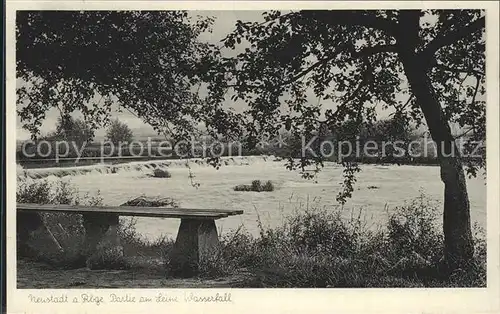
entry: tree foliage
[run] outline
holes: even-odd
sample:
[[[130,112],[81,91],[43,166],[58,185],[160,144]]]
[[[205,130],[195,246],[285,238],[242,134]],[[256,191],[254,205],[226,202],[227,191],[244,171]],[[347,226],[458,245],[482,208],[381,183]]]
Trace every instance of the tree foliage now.
[[[114,119],[109,126],[106,132],[106,140],[107,140],[114,144],[117,144],[121,142],[126,143],[130,143],[133,139],[133,134],[128,125],[122,122],[117,119]]]
[[[218,50],[213,57],[215,66],[205,73],[205,79],[210,82],[208,103],[222,103],[228,91],[232,92],[231,100],[244,100],[249,108],[239,123],[249,135],[250,143],[261,133],[276,134],[283,127],[301,137],[310,138],[329,130],[334,132],[347,121],[353,125],[355,135],[363,124],[374,122],[377,108],[392,109],[397,120],[406,124],[414,123],[418,126],[424,121],[438,147],[441,179],[444,184],[444,205],[443,226],[445,238],[445,260],[451,269],[457,269],[472,259],[474,251],[470,223],[470,206],[464,172],[464,163],[469,175],[475,175],[478,168],[484,167],[484,157],[479,164],[461,158],[463,153],[473,152],[477,144],[485,141],[485,15],[481,10],[346,10],[291,12],[284,14],[278,11],[264,13],[264,22],[236,22],[236,29],[223,40],[225,48],[234,49],[244,43],[244,51],[233,58],[226,57]],[[302,155],[299,161],[290,156],[287,168],[301,170],[304,177],[311,178],[323,167],[324,155],[311,153]],[[351,196],[358,166],[348,160],[340,160],[345,166],[343,188],[336,198],[342,203]],[[471,133],[464,151],[458,151],[457,144],[451,132],[450,124],[455,124]]]
[[[185,137],[198,131],[195,126],[203,122],[212,135],[246,135],[249,146],[255,145],[263,132],[274,136],[283,128],[299,136],[310,137],[322,130],[339,133],[348,122],[353,129],[351,136],[374,121],[376,108],[392,108],[394,118],[404,125],[421,124],[424,115],[408,83],[401,56],[411,31],[413,51],[418,58],[417,62],[427,72],[447,122],[459,125],[468,135],[469,141],[485,141],[484,73],[485,69],[484,13],[478,10],[423,10],[414,15],[411,11],[373,10],[369,11],[300,11],[283,14],[278,11],[264,12],[264,22],[238,21],[234,30],[222,41],[225,48],[247,47],[235,57],[226,57],[220,48],[196,41],[198,34],[209,30],[212,18],[192,20],[182,11],[155,12],[71,11],[19,11],[17,17],[17,75],[24,83],[18,89],[18,111],[24,126],[36,137],[47,110],[54,106],[65,113],[81,111],[93,128],[106,122],[113,101],[135,113],[160,132],[168,131],[171,137]],[[321,158],[307,158],[289,161],[289,169],[301,169],[306,173],[307,166],[321,167]],[[244,100],[250,109],[240,115],[226,109],[222,106],[229,94],[232,101]],[[202,82],[207,82],[208,96],[201,100],[195,92]],[[468,165],[472,174],[482,165]],[[417,22],[409,25],[410,17]]]
[[[50,141],[62,141],[73,142],[79,146],[85,143],[92,141],[93,137],[93,131],[85,121],[81,119],[75,119],[69,115],[63,116],[58,117],[56,125],[56,130],[48,134],[44,139]]]
[[[191,132],[202,114],[201,103],[192,88],[197,82],[192,70],[195,64],[199,64],[205,45],[195,40],[199,34],[208,30],[212,20],[207,18],[192,21],[184,11],[80,11],[18,11],[16,19],[16,66],[17,76],[23,83],[17,88],[18,112],[24,127],[35,137],[39,135],[41,124],[49,108],[57,108],[64,114],[79,110],[92,125],[93,129],[104,125],[109,119],[112,104],[116,102],[123,108],[131,110],[160,132],[168,130],[172,133],[180,135]]]
[[[401,39],[411,30],[406,28],[404,11],[385,10],[381,11],[302,11],[283,14],[278,11],[264,13],[264,22],[238,21],[235,30],[224,39],[223,43],[226,48],[233,49],[245,44],[245,49],[234,58],[228,58],[218,51],[213,57],[220,63],[205,74],[207,79],[212,82],[209,88],[209,97],[212,103],[221,103],[229,89],[232,93],[231,100],[244,99],[249,108],[242,118],[246,121],[242,124],[250,136],[257,136],[263,132],[275,134],[283,127],[309,139],[322,128],[337,132],[347,122],[352,124],[353,129],[350,135],[357,134],[363,125],[374,123],[376,109],[392,109],[394,118],[402,124],[420,126],[424,115],[409,85],[400,54],[405,45]],[[425,10],[418,12],[414,25],[416,35],[414,52],[418,57],[417,63],[426,70],[443,111],[446,121],[472,133],[471,141],[485,141],[485,91],[484,16],[480,10]],[[304,170],[311,165],[321,165],[321,158],[306,157],[299,161],[290,159],[289,168]],[[478,165],[469,164],[469,171],[474,174]]]

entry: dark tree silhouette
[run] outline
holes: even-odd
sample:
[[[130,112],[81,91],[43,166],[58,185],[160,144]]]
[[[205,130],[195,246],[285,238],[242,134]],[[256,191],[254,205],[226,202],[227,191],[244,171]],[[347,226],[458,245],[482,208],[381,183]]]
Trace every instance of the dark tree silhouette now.
[[[207,46],[195,40],[200,33],[209,30],[211,18],[191,20],[184,11],[26,11],[18,11],[16,18],[16,66],[17,76],[23,83],[17,87],[17,110],[24,128],[30,131],[34,139],[38,136],[43,119],[50,108],[57,108],[65,114],[77,111],[82,113],[93,129],[104,126],[108,121],[112,103],[118,103],[121,107],[132,111],[159,132],[167,130],[180,137],[193,131],[202,114],[201,103],[192,87],[199,82],[194,76],[192,69],[200,60]]]
[[[115,145],[121,143],[119,142],[126,143],[130,143],[133,139],[133,134],[128,125],[119,121],[118,119],[114,119],[109,126],[106,132],[106,140],[107,140]]]
[[[309,137],[324,129],[336,130],[346,121],[354,122],[355,128],[375,119],[375,107],[392,108],[399,120],[405,123],[425,123],[438,147],[438,156],[444,188],[444,227],[446,260],[452,269],[458,267],[474,255],[470,221],[470,208],[463,163],[450,129],[450,123],[457,124],[472,134],[464,148],[470,151],[475,141],[485,141],[485,21],[484,12],[477,10],[418,10],[326,11],[264,12],[264,22],[238,21],[235,30],[223,40],[225,48],[233,49],[242,44],[245,51],[230,59],[217,50],[213,57],[215,66],[206,72],[205,80],[210,81],[208,103],[220,105],[228,94],[232,100],[243,99],[248,105],[245,121],[240,123],[251,137],[263,133],[276,134],[282,126],[298,135]],[[312,153],[303,156],[299,162],[290,158],[288,168],[303,170],[313,165],[318,172],[324,159]],[[347,197],[352,190],[352,180],[358,166],[345,161],[347,167],[345,184]],[[483,162],[479,164],[465,163],[470,174],[475,175],[478,167],[485,166]],[[332,103],[333,109],[322,110],[322,105]],[[313,100],[307,93],[312,90],[314,94]]]
[[[93,131],[86,122],[81,119],[75,119],[68,115],[63,115],[58,118],[56,125],[56,129],[54,132],[50,132],[44,139],[50,141],[60,141],[75,142],[80,148],[83,143],[92,141],[93,137]]]

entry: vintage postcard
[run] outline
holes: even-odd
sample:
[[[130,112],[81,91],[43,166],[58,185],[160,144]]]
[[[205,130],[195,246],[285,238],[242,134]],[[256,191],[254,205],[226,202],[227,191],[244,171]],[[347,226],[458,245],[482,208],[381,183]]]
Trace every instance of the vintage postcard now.
[[[7,1],[6,27],[7,103],[7,313],[136,313],[151,312],[186,313],[252,313],[260,311],[283,313],[368,313],[496,313],[500,312],[499,267],[499,6],[497,2],[397,1],[260,2],[206,1],[191,2],[155,1],[12,1]]]

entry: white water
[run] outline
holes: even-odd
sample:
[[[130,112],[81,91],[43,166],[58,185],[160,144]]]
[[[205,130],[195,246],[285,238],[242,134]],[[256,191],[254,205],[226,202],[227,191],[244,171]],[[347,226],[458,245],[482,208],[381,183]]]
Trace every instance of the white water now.
[[[192,158],[188,160],[167,160],[123,163],[114,165],[106,164],[102,164],[70,167],[40,168],[25,170],[19,165],[17,165],[17,174],[18,178],[26,176],[32,179],[39,179],[53,176],[57,177],[72,176],[88,174],[103,174],[120,173],[133,171],[146,172],[155,168],[166,169],[171,167],[176,168],[181,167],[185,168],[190,167],[207,167],[207,159]],[[249,156],[247,157],[221,157],[221,164],[225,166],[234,165],[248,165],[260,162],[276,160],[274,156]]]
[[[26,171],[27,176],[34,179],[45,177],[50,180],[70,180],[82,194],[100,192],[106,205],[119,205],[140,195],[170,197],[179,201],[181,207],[198,208],[228,208],[244,210],[244,214],[223,219],[217,221],[218,228],[223,233],[232,229],[237,229],[241,225],[252,234],[258,234],[258,217],[265,225],[274,226],[280,223],[286,215],[309,206],[332,208],[338,205],[335,199],[342,180],[342,167],[332,163],[326,165],[319,175],[317,183],[301,178],[299,174],[285,169],[282,162],[273,161],[274,157],[237,157],[223,158],[222,167],[218,170],[199,160],[194,160],[189,164],[194,177],[193,181],[201,185],[197,188],[193,187],[185,160],[136,162],[112,166],[108,165],[67,168],[35,169]],[[432,166],[395,166],[363,165],[361,172],[356,175],[358,179],[352,199],[344,207],[345,215],[349,216],[354,208],[358,213],[360,208],[368,223],[384,223],[387,218],[386,205],[391,208],[419,196],[421,191],[440,202],[443,194],[443,185],[439,178],[439,168]],[[179,219],[137,218],[137,231],[149,239],[154,239],[163,234],[172,237],[176,237]],[[485,228],[486,222],[486,191],[485,180],[481,178],[467,180],[471,205],[471,219]],[[240,184],[248,184],[255,179],[272,180],[277,189],[272,192],[233,192],[233,187]],[[172,178],[157,178],[149,177],[154,168],[167,169],[172,174]],[[114,166],[116,173],[111,173]],[[372,186],[377,189],[368,189]]]

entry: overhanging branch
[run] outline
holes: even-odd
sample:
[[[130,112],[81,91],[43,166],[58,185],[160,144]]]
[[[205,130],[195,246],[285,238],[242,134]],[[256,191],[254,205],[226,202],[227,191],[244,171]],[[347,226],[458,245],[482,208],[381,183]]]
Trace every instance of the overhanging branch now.
[[[473,96],[471,102],[470,106],[474,105],[479,90],[480,84],[480,78],[478,77],[476,77],[476,84]]]
[[[397,28],[397,22],[377,16],[373,13],[367,14],[368,13],[363,11],[341,10],[332,11],[328,10],[314,11],[305,10],[300,13],[306,18],[312,18],[318,21],[320,21],[326,24],[340,26],[361,26],[381,30],[392,36],[394,35]]]
[[[472,74],[476,76],[484,76],[485,74],[484,72],[474,69],[457,68],[448,66],[440,63],[436,63],[434,66],[434,67],[447,71],[457,73],[463,73]]]
[[[472,131],[474,131],[474,127],[471,127],[462,133],[454,137],[454,140],[460,139],[461,138],[468,134]]]
[[[396,47],[395,45],[378,45],[370,47],[366,47],[357,52],[356,53],[357,56],[368,56],[373,55],[378,53],[389,52],[397,52]]]
[[[290,84],[296,81],[306,75],[312,71],[316,68],[327,63],[335,57],[335,56],[332,57],[324,58],[318,61],[311,66],[305,70],[294,76],[288,80],[285,81],[280,84],[280,86],[282,86]]]
[[[448,33],[443,33],[439,35],[426,46],[419,55],[425,60],[430,60],[438,50],[444,47],[452,44],[463,38],[468,36],[485,27],[485,18],[484,16],[470,23],[466,26]]]
[[[414,97],[413,93],[412,95],[411,93],[409,97],[407,100],[402,106],[396,107],[396,111],[390,114],[389,116],[393,116],[398,113],[402,113],[411,102]]]
[[[347,96],[342,103],[338,105],[334,113],[333,113],[328,117],[326,117],[325,123],[329,123],[333,120],[337,119],[337,117],[351,101],[361,96],[361,90],[365,87],[368,80],[368,76],[366,72],[363,75],[363,79],[356,88],[350,95],[345,95]],[[363,102],[360,102],[358,109],[358,115],[363,106]]]
[[[396,52],[396,45],[377,45],[370,47],[366,47],[357,52],[353,53],[354,57],[367,57],[378,53],[389,52]],[[333,56],[321,59],[312,65],[308,68],[289,79],[281,83],[280,86],[288,85],[292,83],[306,75],[318,67],[327,63],[337,56]]]

